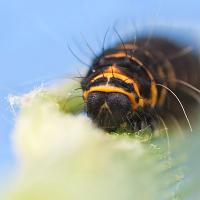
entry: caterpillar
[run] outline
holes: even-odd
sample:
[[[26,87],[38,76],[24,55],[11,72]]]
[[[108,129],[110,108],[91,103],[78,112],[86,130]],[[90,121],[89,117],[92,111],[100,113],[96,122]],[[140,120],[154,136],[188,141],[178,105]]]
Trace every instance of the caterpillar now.
[[[94,59],[86,75],[81,82],[81,87],[83,91],[83,97],[86,107],[87,114],[99,127],[109,131],[113,131],[120,128],[124,128],[130,130],[137,131],[149,126],[153,131],[159,121],[168,120],[172,117],[187,124],[192,132],[192,126],[190,120],[195,107],[200,101],[199,93],[200,83],[200,66],[198,54],[194,52],[188,47],[184,48],[182,44],[164,37],[155,36],[150,38],[146,37],[140,37],[134,40],[123,41],[104,51]]]

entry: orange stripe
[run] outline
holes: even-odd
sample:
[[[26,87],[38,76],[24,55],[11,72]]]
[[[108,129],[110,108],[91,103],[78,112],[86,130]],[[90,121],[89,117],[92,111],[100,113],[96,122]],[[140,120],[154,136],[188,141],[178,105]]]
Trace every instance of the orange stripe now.
[[[138,48],[136,45],[137,44],[131,43],[133,44],[128,43],[130,44],[122,44],[117,46],[116,48],[126,50],[134,50]]]
[[[124,52],[117,52],[117,53],[106,55],[105,58],[114,58],[112,57],[116,58],[120,58],[127,57],[132,60],[134,61],[141,66],[143,66],[143,63],[138,59],[133,56],[128,55]]]
[[[116,66],[118,65],[112,65],[114,66],[109,66],[104,72],[112,73],[116,73],[120,74],[124,73]]]
[[[158,94],[157,87],[155,82],[154,80],[151,84],[151,99],[150,103],[153,108],[155,106],[157,102],[157,98]]]
[[[91,80],[91,82],[93,82],[98,79],[104,77],[109,78],[107,79],[113,78],[117,78],[125,82],[125,83],[132,84],[135,91],[138,96],[141,97],[137,83],[132,79],[129,77],[120,73],[122,72],[116,67],[109,66],[107,70],[101,74],[98,75]]]
[[[126,91],[121,88],[115,87],[116,86],[104,85],[100,86],[102,85],[98,86],[91,87],[88,91],[84,91],[83,96],[83,97],[85,100],[89,97],[87,96],[92,92],[102,92],[109,93],[113,92],[120,93],[126,95],[129,99],[134,110],[135,110],[139,107],[143,107],[144,105],[144,100],[141,98],[140,97],[138,104],[135,100],[135,95],[132,93],[130,93]]]

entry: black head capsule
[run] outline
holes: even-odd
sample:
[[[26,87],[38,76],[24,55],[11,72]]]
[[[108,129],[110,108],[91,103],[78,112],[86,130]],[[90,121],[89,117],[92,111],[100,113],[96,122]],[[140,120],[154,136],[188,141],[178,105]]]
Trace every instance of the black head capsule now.
[[[120,93],[114,92],[109,93],[105,92],[99,92],[101,91],[97,92],[93,92],[88,95],[86,106],[87,108],[87,113],[90,118],[100,127],[108,131],[112,131],[122,126],[126,126],[128,118],[128,114],[134,112],[131,104],[129,98],[125,95]]]
[[[108,66],[103,72],[96,74],[90,78],[86,85],[84,85],[83,90],[83,96],[86,104],[86,108],[88,116],[100,127],[108,131],[112,131],[121,128],[132,129],[134,118],[139,118],[135,114],[138,108],[143,106],[143,99],[140,97],[138,84],[131,78],[125,74],[115,65],[111,66]]]

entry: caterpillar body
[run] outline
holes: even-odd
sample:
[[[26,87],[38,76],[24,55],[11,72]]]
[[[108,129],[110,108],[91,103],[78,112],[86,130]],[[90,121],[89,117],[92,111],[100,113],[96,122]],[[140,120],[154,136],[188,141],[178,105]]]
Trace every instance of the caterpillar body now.
[[[89,70],[81,83],[83,94],[83,98],[86,105],[86,110],[89,117],[100,127],[108,131],[112,131],[121,128],[130,129],[134,131],[140,130],[148,126],[153,130],[160,117],[167,120],[172,116],[179,120],[183,118],[188,125],[192,129],[189,119],[192,113],[192,108],[196,105],[199,100],[198,95],[200,83],[200,67],[198,55],[193,52],[190,48],[185,48],[180,44],[166,38],[156,37],[149,38],[141,37],[134,41],[129,41],[118,44],[113,47],[106,50],[99,56],[94,59]]]

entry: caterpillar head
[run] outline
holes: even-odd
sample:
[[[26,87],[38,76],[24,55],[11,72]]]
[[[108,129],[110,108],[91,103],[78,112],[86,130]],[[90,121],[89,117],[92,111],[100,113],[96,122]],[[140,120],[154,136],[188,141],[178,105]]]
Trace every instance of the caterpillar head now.
[[[90,118],[100,127],[106,130],[111,131],[116,129],[120,127],[121,126],[126,124],[129,116],[128,115],[133,112],[132,106],[129,99],[126,95],[120,93],[114,92],[109,93],[103,92],[93,92],[88,95],[87,102],[87,113]]]
[[[134,80],[127,76],[121,73],[117,68],[112,66],[107,68],[103,73],[98,74],[94,77],[89,80],[87,86],[83,88],[83,97],[86,104],[87,113],[90,118],[100,127],[105,129],[109,131],[114,130],[121,127],[121,126],[125,126],[130,125],[131,121],[134,116],[134,114],[138,108],[143,106],[143,99],[139,97],[139,90],[138,86],[134,81]]]

